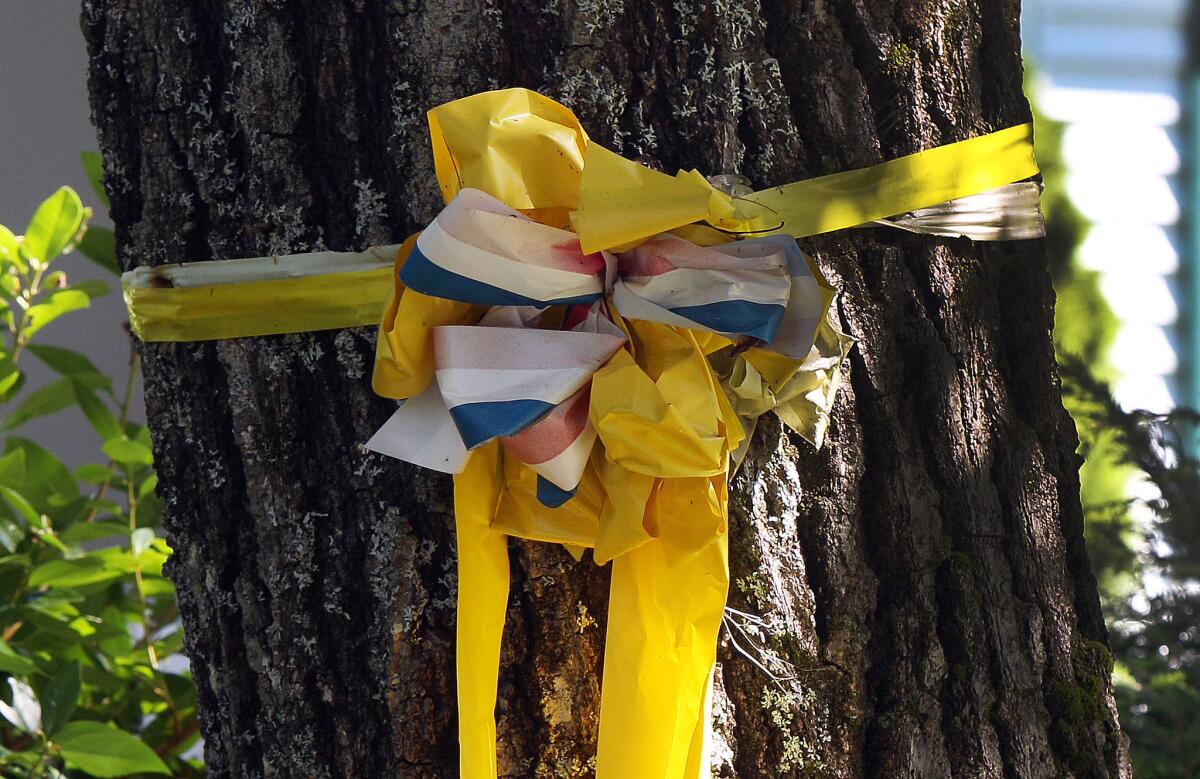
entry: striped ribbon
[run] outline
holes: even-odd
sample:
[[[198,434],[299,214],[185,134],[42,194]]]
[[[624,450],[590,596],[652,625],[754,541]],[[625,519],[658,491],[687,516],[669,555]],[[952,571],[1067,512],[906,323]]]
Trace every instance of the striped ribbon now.
[[[538,499],[545,505],[556,508],[575,494],[597,434],[587,419],[590,377],[627,341],[624,333],[606,313],[606,295],[621,317],[711,332],[745,345],[758,345],[795,359],[807,356],[826,303],[803,253],[790,236],[773,236],[702,247],[672,234],[659,235],[624,253],[583,253],[576,234],[538,223],[481,191],[463,188],[418,238],[398,276],[407,288],[432,297],[492,307],[476,326],[441,326],[433,329],[435,380],[423,394],[405,403],[366,445],[369,449],[444,472],[461,473],[471,450],[499,438],[506,453],[530,466],[538,475]],[[539,328],[542,313],[551,305],[570,306],[558,329]]]

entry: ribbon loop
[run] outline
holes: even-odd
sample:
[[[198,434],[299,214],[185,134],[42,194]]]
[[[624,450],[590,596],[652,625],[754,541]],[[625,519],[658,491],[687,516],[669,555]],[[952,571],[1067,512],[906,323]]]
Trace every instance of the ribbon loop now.
[[[557,508],[570,499],[578,485],[598,433],[610,458],[637,472],[656,477],[708,477],[725,471],[741,425],[716,406],[701,410],[697,401],[724,393],[711,374],[704,347],[693,337],[667,336],[671,329],[712,333],[724,342],[759,345],[796,359],[807,354],[828,301],[793,238],[780,236],[701,246],[672,234],[660,234],[621,254],[584,254],[573,233],[537,223],[482,191],[462,189],[420,236],[398,275],[410,292],[493,308],[474,326],[446,323],[429,330],[440,405],[428,396],[402,407],[369,446],[415,462],[462,470],[463,453],[499,437],[506,452],[532,468],[539,478],[537,496],[544,505]],[[607,316],[599,299],[608,292],[619,318],[671,326],[665,331],[645,331],[638,341],[663,371],[673,373],[668,387],[708,388],[698,395],[664,393],[629,354],[603,374],[598,394],[590,391],[594,376],[625,344],[624,334]],[[568,305],[561,330],[539,328],[542,311],[553,305]],[[643,457],[648,439],[672,443],[670,456]],[[407,445],[392,438],[421,432],[430,440]],[[447,440],[445,419],[452,420],[462,442]]]
[[[399,275],[406,286],[428,295],[470,303],[495,306],[538,306],[591,303],[603,296],[607,257],[600,254],[583,255],[577,235],[535,222],[480,190],[463,189],[419,236],[414,249]]]

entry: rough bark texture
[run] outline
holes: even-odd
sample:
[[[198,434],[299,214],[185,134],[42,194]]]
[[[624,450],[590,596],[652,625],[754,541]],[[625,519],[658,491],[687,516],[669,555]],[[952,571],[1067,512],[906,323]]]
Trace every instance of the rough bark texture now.
[[[744,173],[761,185],[853,168],[1025,121],[1016,0],[280,0],[83,0],[93,99],[123,266],[395,242],[430,219],[439,205],[422,113],[429,106],[485,88],[523,84],[571,105],[600,143],[663,168]],[[802,242],[840,290],[843,324],[858,341],[825,449],[818,451],[766,424],[733,487],[733,604],[769,620],[772,647],[799,667],[799,680],[778,686],[724,644],[716,700],[719,776],[1127,777],[1130,773],[1112,699],[1105,631],[1084,550],[1074,427],[1061,405],[1050,336],[1053,296],[1040,242],[988,246],[864,229]],[[453,654],[454,555],[448,480],[364,452],[359,446],[391,410],[368,387],[374,332],[362,330],[143,348],[147,397],[180,601],[201,704],[212,777],[450,777],[456,774]],[[514,542],[514,578],[498,712],[504,777],[587,776],[595,741],[608,572],[552,546]]]

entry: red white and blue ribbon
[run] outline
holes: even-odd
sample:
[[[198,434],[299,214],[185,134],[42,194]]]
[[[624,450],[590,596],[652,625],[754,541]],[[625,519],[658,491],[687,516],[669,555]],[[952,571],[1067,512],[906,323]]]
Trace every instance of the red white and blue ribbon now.
[[[622,317],[718,333],[734,341],[763,346],[799,360],[807,354],[824,307],[818,283],[794,238],[781,235],[702,247],[672,234],[659,235],[626,252],[583,254],[576,234],[537,223],[482,192],[464,188],[419,237],[399,276],[407,287],[430,296],[493,307],[477,325],[433,328],[435,378],[427,392],[406,402],[367,444],[368,448],[413,463],[452,473],[461,472],[470,450],[498,437],[508,453],[530,466],[539,475],[539,500],[557,506],[574,494],[597,436],[588,420],[588,392],[592,376],[625,342],[624,333],[605,314],[605,295]],[[561,330],[538,329],[539,313],[550,305],[570,305]]]

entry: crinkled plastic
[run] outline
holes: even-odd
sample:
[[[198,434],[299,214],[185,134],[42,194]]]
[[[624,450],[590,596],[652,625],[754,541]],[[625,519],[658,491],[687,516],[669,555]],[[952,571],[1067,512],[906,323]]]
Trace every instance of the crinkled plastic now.
[[[624,158],[594,143],[587,146],[586,164],[580,184],[577,209],[571,215],[572,228],[579,234],[583,251],[618,250],[660,233],[693,223],[707,221],[716,226],[749,232],[762,224],[751,216],[740,218],[731,197],[716,189],[697,173],[691,172],[669,176]]]
[[[503,482],[499,443],[493,442],[473,453],[464,471],[454,478],[455,516],[458,552],[456,669],[458,682],[458,708],[461,778],[466,779],[494,779],[497,775],[495,709],[502,635],[509,588],[509,564],[506,535],[492,526],[500,496]]]
[[[705,741],[708,731],[707,705],[716,653],[716,640],[728,591],[727,514],[726,480],[724,474],[709,478],[659,479],[645,519],[655,539],[613,559],[604,666],[596,777],[708,777]]]
[[[596,561],[614,563],[603,685],[598,775],[602,779],[626,776],[701,777],[707,691],[715,658],[716,636],[727,593],[725,473],[745,433],[707,357],[730,342],[717,334],[616,317],[630,342],[593,375],[589,411],[599,439],[573,498],[555,509],[539,502],[537,475],[494,441],[474,451],[454,483],[460,564],[458,653],[462,777],[495,777],[494,722],[497,668],[508,580],[505,534],[592,550]],[[478,307],[450,306],[397,284],[381,333],[376,377],[385,392],[413,396],[425,390],[433,374],[433,326],[478,318]]]
[[[588,138],[572,111],[555,101],[526,89],[504,89],[477,94],[436,107],[428,112],[436,175],[444,198],[448,204],[463,186],[485,191],[515,209],[574,209],[576,204]]]
[[[454,478],[460,566],[458,649],[461,776],[495,778],[494,723],[497,666],[508,582],[507,553],[501,541],[505,535],[565,544],[576,552],[591,547],[597,563],[614,562],[603,687],[597,777],[647,776],[700,777],[706,728],[705,709],[719,626],[727,592],[725,476],[732,452],[740,444],[744,431],[708,360],[707,353],[730,343],[719,336],[647,322],[618,320],[630,337],[630,348],[621,350],[593,376],[589,411],[599,438],[573,498],[555,509],[540,503],[534,470],[506,454],[497,440],[472,452],[464,470]],[[422,392],[432,375],[432,324],[450,315],[438,308],[432,318],[427,297],[398,286],[389,311],[395,317],[381,328],[381,342],[405,344],[381,349],[376,374],[390,377],[388,388]],[[417,305],[407,306],[404,299],[416,295]]]
[[[464,717],[462,777],[494,777],[495,666],[503,620],[508,566],[496,537],[505,534],[566,545],[577,556],[590,547],[598,563],[613,562],[597,762],[598,779],[698,779],[707,775],[708,707],[717,636],[728,588],[726,472],[743,451],[755,418],[771,410],[814,444],[822,439],[844,357],[853,342],[837,330],[831,290],[818,276],[815,292],[824,311],[807,355],[794,345],[788,355],[749,344],[736,344],[722,333],[673,326],[664,312],[661,322],[622,318],[610,303],[609,314],[628,340],[590,379],[589,418],[597,439],[573,497],[553,509],[539,500],[539,476],[494,441],[475,452],[456,482],[461,574],[471,586],[460,590],[460,602],[459,703]],[[725,243],[731,233],[770,229],[802,235],[845,227],[933,204],[1035,174],[1025,127],[869,168],[733,199],[693,172],[670,176],[643,167],[589,142],[571,113],[551,100],[512,89],[457,100],[430,113],[439,182],[448,201],[462,189],[478,189],[535,219],[558,227],[565,208],[584,252],[627,250],[668,230],[700,247]],[[397,285],[381,330],[379,374],[393,397],[422,391],[432,375],[431,327],[478,318],[478,310],[461,304],[441,307]],[[436,256],[428,271],[455,282],[458,265],[438,266]]]
[[[823,233],[855,226],[977,194],[1036,175],[1039,171],[1033,153],[1032,124],[1023,124],[966,140],[937,147],[861,169],[822,176],[756,192],[746,198],[766,208],[781,223],[777,231],[800,237]]]
[[[838,383],[840,366],[853,342],[838,330],[829,286],[819,279],[805,292],[826,311],[807,354],[793,342],[786,354],[758,346],[748,330],[692,329],[658,321],[622,319],[610,300],[606,308],[627,342],[591,376],[587,411],[596,438],[575,490],[553,508],[540,498],[545,481],[496,438],[452,456],[459,561],[457,663],[462,778],[496,779],[495,709],[499,659],[509,584],[506,535],[564,544],[577,558],[589,547],[597,563],[613,562],[597,761],[597,779],[699,779],[708,775],[707,744],[716,640],[728,589],[727,470],[741,458],[757,416],[772,410],[792,429],[819,445]],[[959,229],[964,205],[931,213],[919,210],[1006,185],[1037,173],[1028,124],[869,167],[735,197],[715,188],[695,170],[669,177],[592,144],[570,109],[527,90],[509,89],[464,98],[431,110],[429,119],[437,179],[448,204],[464,189],[478,189],[531,219],[554,228],[574,227],[585,260],[595,251],[629,249],[667,231],[698,246],[716,246],[736,235],[774,232],[804,236],[919,211],[901,219],[907,229]],[[385,281],[377,268],[359,280],[343,273],[332,305],[328,278],[223,285],[194,290],[126,285],[131,320],[147,340],[193,340],[359,325],[365,298],[381,303]],[[398,274],[413,253],[416,235],[397,251],[391,293],[380,327],[373,386],[386,397],[436,400],[434,333],[439,327],[473,325],[488,315],[488,307],[423,294],[402,284]],[[513,310],[514,319],[557,328],[571,313],[559,305],[542,314]],[[1030,200],[1025,196],[989,209],[989,219],[1018,199],[1027,226]],[[1002,237],[1026,233],[1004,229],[979,231],[980,236]]]
[[[433,376],[434,364],[431,333],[435,326],[475,324],[486,312],[488,307],[423,295],[414,291],[406,291],[399,279],[399,274],[417,240],[415,235],[404,242],[397,253],[392,277],[392,292],[383,315],[377,342],[375,367],[372,378],[373,390],[381,396],[398,399],[414,397],[425,390]]]

